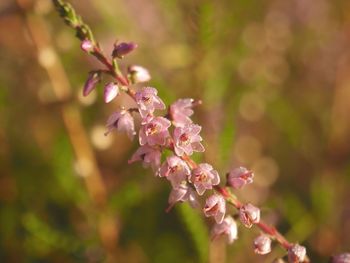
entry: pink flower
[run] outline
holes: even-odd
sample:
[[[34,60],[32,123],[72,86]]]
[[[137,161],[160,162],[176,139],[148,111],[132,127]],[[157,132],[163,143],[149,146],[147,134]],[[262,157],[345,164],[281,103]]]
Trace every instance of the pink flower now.
[[[267,254],[271,252],[271,239],[266,235],[262,234],[255,238],[254,243],[254,252],[258,254],[263,255]]]
[[[154,88],[150,87],[146,87],[141,90],[137,92],[136,91],[135,98],[137,105],[138,103],[139,111],[142,117],[146,117],[148,114],[152,114],[153,113],[155,109],[165,109],[165,105],[161,99],[157,96],[157,90]]]
[[[94,47],[93,43],[90,40],[86,39],[82,41],[81,44],[81,49],[86,52],[92,52]]]
[[[215,170],[213,168],[210,164],[204,163],[200,163],[197,168],[193,169],[192,174],[190,178],[190,180],[194,185],[199,195],[203,195],[206,189],[212,189],[213,184],[214,185],[218,185],[220,182],[220,178],[218,172]]]
[[[108,118],[107,123],[107,132],[104,134],[106,135],[112,131],[114,129],[116,129],[121,132],[126,132],[131,141],[136,133],[134,129],[134,120],[132,116],[127,110],[123,109],[122,110],[114,113]]]
[[[193,113],[192,107],[193,105],[194,100],[190,98],[185,98],[187,99],[178,99],[177,101],[170,105],[170,110],[169,112],[174,125],[178,127],[182,127],[186,125],[187,124],[191,124],[192,122],[193,121],[189,118]]]
[[[177,202],[184,202],[188,201],[191,206],[191,207],[195,208],[199,206],[196,194],[194,190],[190,187],[189,187],[187,183],[180,183],[177,188],[173,188],[169,196],[168,203],[169,201],[169,206],[167,210],[169,211]]]
[[[237,225],[233,218],[231,216],[227,216],[222,222],[222,223],[214,225],[214,227],[212,231],[212,237],[215,238],[222,235],[226,235],[230,244],[234,242],[238,237],[238,232]]]
[[[91,71],[89,74],[88,78],[85,83],[84,85],[83,92],[83,96],[86,96],[90,94],[95,88],[97,83],[101,81],[101,72],[99,71]]]
[[[238,167],[240,168],[236,168],[230,171],[227,177],[227,181],[228,185],[229,185],[236,189],[242,188],[244,185],[249,184],[253,182],[253,178],[254,176],[253,172],[243,167]]]
[[[119,91],[118,85],[112,82],[106,85],[104,89],[104,99],[105,103],[109,103],[110,102],[118,95]]]
[[[165,145],[166,141],[166,140],[169,136],[170,135],[168,129],[169,128],[171,124],[169,120],[165,118],[161,117],[156,117],[148,119],[148,122],[143,124],[139,132],[139,141],[140,145],[143,145],[148,144],[152,146],[155,145]]]
[[[189,124],[183,127],[176,127],[174,131],[174,145],[175,151],[178,156],[182,156],[184,153],[188,155],[192,155],[194,151],[201,152],[205,151],[203,145],[199,142],[203,140],[199,134],[200,130],[201,132],[201,127],[198,125],[193,124]]]
[[[290,263],[299,263],[304,262],[304,261],[306,254],[306,248],[297,244],[295,244],[289,248],[288,251],[288,259]]]
[[[204,214],[208,217],[213,216],[215,219],[216,223],[221,224],[223,220],[226,210],[226,205],[225,200],[221,195],[217,194],[213,194],[206,199],[206,201],[205,205],[203,209]]]
[[[166,160],[162,165],[159,171],[159,176],[162,177],[166,177],[171,183],[173,188],[177,188],[181,184],[187,181],[187,178],[190,174],[190,170],[188,166],[185,161],[184,161],[180,158],[176,156],[171,156],[166,158]]]
[[[144,68],[140,66],[135,65],[128,67],[128,72],[129,78],[130,78],[132,83],[136,83],[145,82],[149,81],[151,78],[150,74],[147,69]]]
[[[122,43],[114,45],[114,49],[112,53],[112,57],[115,58],[117,58],[116,57],[121,59],[122,58],[126,55],[128,54],[138,47],[138,45],[132,42],[128,43],[122,42]]]
[[[332,257],[332,263],[350,263],[350,253],[345,253],[335,256]]]
[[[256,207],[249,203],[247,204],[242,206],[239,211],[240,219],[243,225],[247,227],[247,228],[251,228],[253,224],[258,223],[260,220],[260,209]]]
[[[139,147],[128,162],[129,164],[138,161],[143,161],[143,167],[147,167],[151,166],[154,171],[158,169],[160,165],[161,157],[161,153],[159,149],[152,147],[148,145],[144,145]]]

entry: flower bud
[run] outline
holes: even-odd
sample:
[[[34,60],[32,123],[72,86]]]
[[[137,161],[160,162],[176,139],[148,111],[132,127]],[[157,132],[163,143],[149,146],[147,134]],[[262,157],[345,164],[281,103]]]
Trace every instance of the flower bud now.
[[[82,41],[81,44],[81,49],[86,52],[92,52],[94,47],[93,43],[90,40],[86,39]]]
[[[91,73],[90,71],[87,81],[85,83],[83,90],[83,96],[86,96],[91,93],[92,90],[95,89],[97,83],[100,82],[101,78],[101,72],[99,71],[92,71]]]
[[[342,253],[344,254],[337,255],[332,257],[332,263],[350,263],[350,253]]]
[[[128,67],[128,72],[131,82],[134,83],[146,82],[150,80],[151,78],[150,74],[149,74],[148,70],[140,66],[135,65]]]
[[[256,239],[255,237],[254,244],[254,249],[255,253],[262,255],[263,255],[267,254],[271,252],[271,239],[266,235],[260,234]]]
[[[297,244],[295,244],[289,248],[288,251],[288,259],[290,263],[300,263],[304,261],[306,254],[306,248]]]
[[[129,43],[122,42],[122,43],[114,45],[114,49],[112,53],[112,57],[114,58],[118,58],[122,59],[123,57],[131,52],[138,47],[138,45],[134,43],[131,42]]]
[[[242,206],[239,211],[240,219],[243,225],[247,227],[247,228],[251,228],[253,224],[255,224],[259,222],[260,220],[260,209],[256,207],[251,204],[247,204],[247,205]]]
[[[236,168],[230,171],[227,177],[227,184],[235,189],[238,189],[243,187],[244,185],[249,184],[253,182],[253,178],[254,176],[253,172],[243,167],[238,167],[240,168]]]
[[[104,99],[105,103],[109,103],[111,101],[118,95],[119,91],[119,87],[115,83],[111,82],[106,85],[104,89]]]

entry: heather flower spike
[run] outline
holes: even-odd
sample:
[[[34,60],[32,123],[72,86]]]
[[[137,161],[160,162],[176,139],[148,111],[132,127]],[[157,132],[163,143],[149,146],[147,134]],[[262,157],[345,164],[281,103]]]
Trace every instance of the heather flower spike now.
[[[106,85],[104,89],[104,99],[105,103],[109,103],[110,102],[117,96],[119,92],[119,88],[117,84],[112,82]]]
[[[298,244],[293,244],[288,250],[288,259],[290,263],[299,263],[304,262],[304,260],[306,256],[306,251],[305,247],[301,246]]]
[[[253,178],[254,176],[253,172],[243,167],[239,167],[232,170],[231,170],[227,176],[227,185],[231,186],[235,189],[238,189],[243,187],[244,185],[249,184],[253,182]]]
[[[137,104],[138,104],[140,115],[145,118],[148,114],[153,114],[153,112],[157,109],[161,110],[165,109],[165,105],[161,99],[157,96],[157,92],[158,93],[156,89],[151,87],[146,87],[141,90],[137,92],[136,91],[135,98]],[[169,125],[170,127],[170,123],[169,121]]]
[[[208,217],[213,216],[215,219],[216,223],[221,224],[225,215],[226,211],[226,205],[225,200],[222,196],[222,195],[217,194],[213,194],[206,199],[206,201],[205,205],[203,209],[204,214]]]
[[[121,132],[126,132],[131,141],[136,134],[134,127],[134,120],[132,116],[127,110],[123,109],[120,111],[116,112],[111,115],[107,121],[107,130],[106,135],[112,131],[114,129],[116,129]]]
[[[87,81],[85,83],[83,90],[83,96],[86,96],[90,94],[95,88],[97,83],[101,81],[101,72],[99,71],[92,71],[91,73],[90,71]]]
[[[258,254],[263,255],[267,254],[271,252],[271,239],[266,235],[262,234],[255,238],[254,243],[254,252]]]
[[[202,139],[200,135],[199,134],[201,130],[201,126],[193,124],[189,124],[183,127],[176,127],[174,131],[174,145],[175,151],[178,156],[183,156],[184,154],[188,155],[192,155],[194,151],[195,152],[203,152],[204,148],[202,144],[201,143]]]
[[[240,219],[243,225],[247,227],[247,228],[251,228],[253,224],[259,223],[260,219],[260,209],[256,207],[251,204],[247,204],[242,206],[239,211]]]
[[[212,238],[214,239],[219,236],[224,235],[226,235],[228,240],[228,243],[233,243],[238,237],[238,230],[237,225],[234,219],[230,216],[226,216],[222,223],[218,223],[214,225],[212,232]]]
[[[213,184],[214,185],[218,185],[220,182],[220,178],[218,172],[214,170],[212,166],[209,164],[205,163],[201,163],[194,170],[193,168],[192,174],[190,178],[191,183],[192,182],[196,189],[199,195],[203,195],[206,189],[212,189]]]
[[[195,208],[199,206],[199,199],[205,192],[209,192],[202,210],[206,217],[213,217],[216,223],[213,227],[212,234],[213,238],[223,235],[227,236],[229,244],[237,239],[237,223],[232,217],[226,214],[226,202],[231,204],[238,210],[241,223],[249,229],[254,223],[263,233],[254,240],[254,251],[259,254],[268,254],[271,250],[271,239],[275,240],[288,251],[289,261],[293,263],[308,261],[305,247],[288,242],[276,229],[260,221],[260,209],[250,204],[242,205],[241,201],[225,187],[219,186],[220,180],[218,172],[208,163],[197,164],[190,156],[195,152],[205,152],[200,134],[201,126],[194,124],[190,117],[194,114],[193,107],[201,103],[190,98],[179,99],[170,105],[166,115],[160,116],[155,114],[155,110],[165,110],[166,106],[158,95],[158,91],[152,87],[141,87],[140,90],[135,90],[132,84],[145,82],[151,79],[150,73],[143,67],[135,65],[128,67],[126,76],[119,69],[118,58],[122,58],[137,48],[137,44],[130,42],[115,43],[111,57],[106,57],[95,40],[90,29],[76,13],[73,7],[62,0],[53,0],[54,5],[66,23],[76,31],[76,35],[81,41],[81,49],[96,58],[103,65],[104,69],[91,71],[84,86],[83,95],[87,97],[101,80],[101,72],[106,73],[114,79],[104,87],[104,99],[107,104],[118,96],[119,92],[125,92],[137,104],[137,108],[127,110],[123,108],[119,111],[113,113],[107,120],[107,134],[115,129],[126,133],[131,140],[136,135],[134,119],[130,112],[140,113],[141,119],[141,124],[138,136],[140,146],[130,159],[129,164],[141,160],[144,167],[151,167],[157,176],[166,178],[171,184],[172,188],[168,200],[169,204],[168,211],[178,202],[189,202],[191,206]],[[253,182],[253,172],[243,167],[239,167],[230,171],[227,176],[227,186],[238,189]],[[332,258],[334,263],[349,263],[350,254],[343,254]],[[162,155],[165,150],[171,152],[161,164]],[[168,129],[172,129],[171,134]]]
[[[151,78],[149,71],[141,66],[134,65],[129,67],[128,68],[128,76],[132,83],[137,83],[146,82],[150,80]]]
[[[169,128],[171,124],[169,120],[163,117],[154,117],[148,122],[143,125],[142,126],[139,132],[139,141],[140,145],[143,145],[148,144],[152,146],[153,145],[165,145],[167,139],[170,135],[169,134],[168,128]]]
[[[138,47],[138,45],[132,42],[127,43],[123,42],[122,43],[116,44],[115,43],[114,48],[112,53],[112,57],[115,58],[119,58],[121,59],[126,55],[130,53]]]

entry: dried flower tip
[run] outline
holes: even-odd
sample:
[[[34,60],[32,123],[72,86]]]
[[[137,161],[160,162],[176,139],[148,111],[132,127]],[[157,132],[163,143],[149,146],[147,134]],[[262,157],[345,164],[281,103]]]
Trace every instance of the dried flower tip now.
[[[183,127],[176,127],[174,130],[174,147],[175,151],[178,156],[183,156],[184,154],[188,155],[192,155],[194,151],[199,152],[204,152],[205,149],[201,143],[202,139],[200,135],[199,134],[201,130],[201,126],[193,124],[189,124]]]
[[[161,177],[166,177],[171,183],[173,188],[176,188],[183,183],[187,181],[187,179],[190,174],[190,170],[188,166],[185,161],[184,161],[180,158],[176,156],[171,156],[166,158],[166,160],[162,165],[159,171],[158,175]]]
[[[254,249],[255,253],[262,255],[263,255],[267,254],[271,252],[271,239],[266,235],[262,234],[255,238],[254,243]]]
[[[139,141],[140,145],[143,145],[148,144],[152,146],[155,145],[164,145],[166,144],[166,140],[170,135],[168,129],[169,128],[171,124],[169,120],[163,117],[153,117],[155,118],[151,118],[148,122],[143,124],[139,132]]]
[[[350,263],[350,253],[342,253],[344,254],[340,254],[332,257],[332,263]]]
[[[218,185],[220,182],[220,178],[218,172],[215,170],[213,168],[210,164],[204,163],[200,163],[194,170],[193,168],[192,174],[190,178],[190,180],[194,185],[199,195],[203,195],[206,189],[212,189],[213,184],[214,185]]]
[[[236,168],[230,171],[227,177],[227,184],[235,189],[238,189],[243,187],[244,185],[252,183],[254,175],[252,171],[250,171],[244,167],[238,167],[240,168]]]
[[[288,259],[290,263],[299,263],[304,262],[306,254],[306,248],[297,244],[295,244],[289,248],[288,251]]]
[[[113,59],[114,58],[118,58],[122,59],[123,57],[131,52],[138,47],[138,45],[132,42],[127,43],[123,42],[119,44],[115,44],[114,47],[112,54]]]
[[[117,96],[119,92],[119,88],[116,83],[111,82],[106,85],[104,89],[104,99],[105,103],[109,103],[110,102]]]
[[[256,207],[249,203],[240,208],[239,213],[242,224],[248,228],[251,228],[253,224],[255,224],[259,222],[260,220],[260,209]]]
[[[149,167],[150,165],[155,172],[158,168],[159,168],[161,159],[161,153],[159,149],[148,145],[144,145],[139,147],[128,162],[129,164],[138,161],[142,161],[144,167]]]
[[[214,194],[210,196],[206,199],[205,207],[204,205],[203,211],[206,217],[214,216],[216,223],[221,224],[225,215],[226,211],[226,205],[225,200],[221,195],[217,194]]]
[[[87,81],[85,83],[83,90],[83,96],[86,96],[90,94],[95,88],[97,83],[101,81],[101,72],[99,71],[92,71],[91,73],[90,71]]]
[[[81,49],[86,52],[88,52],[88,53],[93,51],[94,47],[93,43],[91,43],[93,42],[87,39],[86,39],[82,41],[81,44]]]
[[[128,111],[123,109],[123,110],[114,113],[108,118],[107,123],[107,130],[106,135],[112,131],[114,129],[116,129],[121,132],[126,132],[131,141],[136,133],[134,129],[134,120],[132,116]]]
[[[129,67],[128,68],[128,74],[130,79],[132,83],[137,83],[146,82],[150,80],[151,78],[149,71],[141,66],[134,65]]]
[[[237,225],[235,221],[231,216],[227,216],[220,224],[215,224],[212,231],[212,237],[215,238],[222,235],[226,235],[228,239],[228,243],[233,243],[238,237],[238,230]]]

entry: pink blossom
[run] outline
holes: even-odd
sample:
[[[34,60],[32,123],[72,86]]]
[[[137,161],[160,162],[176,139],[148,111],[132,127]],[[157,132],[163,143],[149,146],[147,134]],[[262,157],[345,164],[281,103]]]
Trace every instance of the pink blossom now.
[[[212,237],[215,238],[222,235],[226,235],[230,244],[234,242],[238,237],[238,232],[237,225],[234,219],[230,216],[226,216],[224,220],[219,224],[215,224],[212,231]]]
[[[86,52],[92,52],[94,47],[93,43],[90,40],[86,39],[82,41],[81,44],[81,49]]]
[[[114,113],[108,118],[107,123],[107,130],[106,135],[112,131],[114,129],[116,129],[121,132],[126,132],[131,141],[136,133],[134,129],[134,120],[132,116],[127,110],[123,109],[122,110]]]
[[[139,111],[142,117],[146,117],[148,114],[152,114],[153,113],[155,109],[165,109],[165,105],[161,99],[157,96],[157,90],[154,88],[150,87],[146,87],[141,90],[137,92],[136,91],[135,98],[137,105],[138,103]]]
[[[128,73],[132,83],[137,83],[146,82],[150,80],[151,78],[150,74],[147,69],[144,68],[140,66],[135,65],[128,67]]]
[[[304,261],[306,254],[306,248],[297,244],[295,244],[289,248],[288,251],[288,259],[290,263],[299,263],[304,262]]]
[[[344,254],[337,255],[332,257],[332,263],[350,263],[350,253],[342,253]]]
[[[210,164],[204,163],[200,163],[197,168],[193,169],[192,174],[190,178],[190,180],[194,185],[199,195],[203,195],[206,189],[212,189],[213,184],[214,185],[218,185],[220,182],[220,178],[218,172],[215,170],[213,168]]]
[[[196,193],[195,192],[186,182],[184,182],[180,184],[179,183],[178,187],[172,189],[171,193],[170,193],[168,201],[169,203],[169,207],[167,210],[171,209],[177,202],[184,202],[188,201],[190,205],[194,208],[198,207],[199,206]]]
[[[214,194],[210,196],[206,199],[205,207],[204,205],[203,211],[206,217],[213,216],[215,219],[216,223],[221,224],[225,215],[226,209],[226,205],[225,200],[221,195],[217,194]]]
[[[171,124],[169,120],[163,117],[156,117],[148,119],[148,122],[143,124],[139,132],[139,141],[140,145],[143,145],[148,144],[152,146],[155,145],[165,145],[166,141],[166,140],[170,135],[168,129],[169,128]]]
[[[159,168],[161,159],[161,153],[159,149],[148,145],[144,145],[139,147],[128,162],[129,164],[138,161],[143,161],[143,167],[147,167],[151,166],[154,171]]]
[[[187,179],[190,174],[190,170],[188,166],[185,161],[184,161],[180,158],[176,156],[171,156],[166,158],[166,160],[162,165],[159,171],[159,176],[162,177],[166,177],[171,183],[173,188],[177,188],[182,183],[187,181]]]
[[[104,99],[105,103],[109,103],[110,102],[118,95],[119,91],[118,85],[112,82],[106,85],[104,89]]]
[[[248,203],[248,204],[242,206],[239,211],[240,219],[243,225],[247,227],[247,228],[251,228],[253,224],[255,224],[259,222],[260,220],[260,209],[252,205],[253,204]]]
[[[240,168],[236,168],[230,171],[227,177],[227,181],[228,185],[229,185],[236,189],[242,188],[244,185],[249,184],[253,182],[253,178],[254,176],[253,172],[243,167],[238,167]]]
[[[262,234],[260,235],[254,239],[254,252],[258,254],[263,255],[267,254],[271,252],[271,239],[266,235]]]
[[[192,107],[193,105],[194,100],[190,98],[185,98],[187,99],[178,99],[177,101],[170,105],[170,110],[169,112],[174,125],[178,127],[182,127],[186,125],[187,124],[191,124],[192,122],[193,121],[189,118],[193,113]]]
[[[193,124],[189,124],[183,127],[176,127],[174,131],[174,147],[175,151],[178,156],[182,156],[183,154],[192,155],[194,151],[201,152],[205,151],[203,145],[199,142],[203,140],[199,134],[202,128],[198,125]]]

